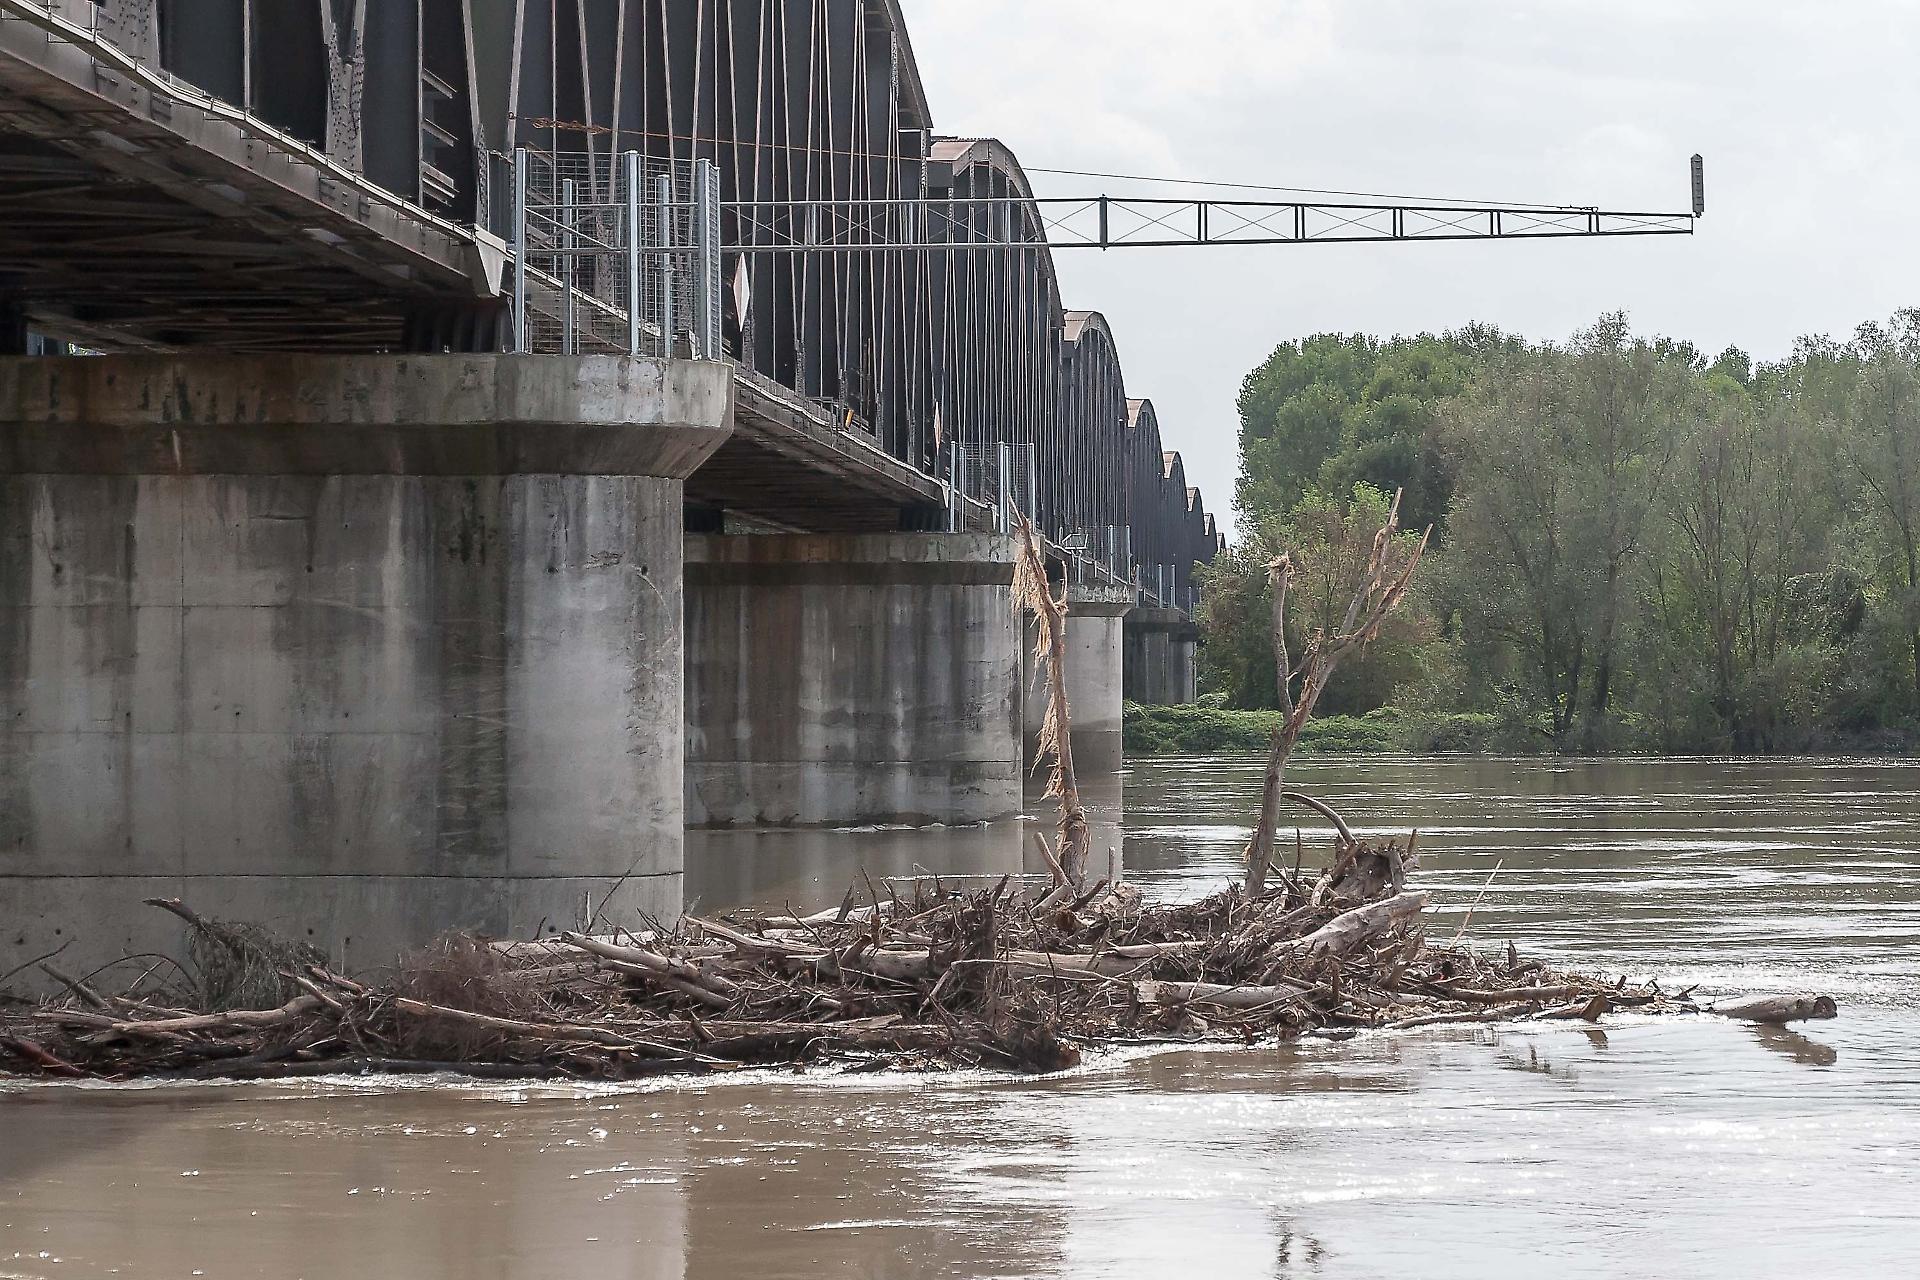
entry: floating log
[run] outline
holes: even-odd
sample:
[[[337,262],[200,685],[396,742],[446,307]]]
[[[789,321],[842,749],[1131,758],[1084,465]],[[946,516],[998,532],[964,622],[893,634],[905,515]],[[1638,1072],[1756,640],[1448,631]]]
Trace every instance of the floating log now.
[[[1795,1021],[1834,1018],[1838,1012],[1836,1000],[1826,995],[1805,994],[1754,997],[1729,1005],[1715,1006],[1712,1011],[1726,1017],[1757,1023],[1783,1024]]]

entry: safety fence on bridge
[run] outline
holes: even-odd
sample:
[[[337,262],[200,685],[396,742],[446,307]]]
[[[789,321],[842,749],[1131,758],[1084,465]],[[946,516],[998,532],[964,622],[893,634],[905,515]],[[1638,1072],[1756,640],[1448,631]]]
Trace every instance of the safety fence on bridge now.
[[[717,358],[721,355],[720,192],[718,169],[710,162],[670,163],[629,151],[614,156],[585,152],[557,153],[521,148],[510,159],[514,347],[517,351],[568,354],[619,353],[665,357]]]

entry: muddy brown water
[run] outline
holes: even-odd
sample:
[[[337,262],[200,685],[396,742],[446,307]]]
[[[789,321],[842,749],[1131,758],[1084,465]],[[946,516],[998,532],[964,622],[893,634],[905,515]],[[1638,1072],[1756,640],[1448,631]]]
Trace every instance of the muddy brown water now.
[[[1263,1049],[1100,1056],[1066,1077],[769,1076],[638,1089],[485,1086],[446,1080],[128,1087],[10,1086],[0,1093],[0,1277],[381,1277],[1188,1276],[1890,1277],[1920,1275],[1920,770],[1902,763],[1431,761],[1375,758],[1300,764],[1295,779],[1376,830],[1418,824],[1442,931],[1450,932],[1498,864],[1467,935],[1599,970],[1717,991],[1828,990],[1842,1001],[1840,1020],[1765,1031],[1712,1019],[1610,1019],[1604,1027],[1441,1028]],[[1003,872],[1020,866],[1018,824],[977,830],[706,835],[692,842],[693,894],[706,905],[832,902],[863,864],[877,874]],[[1201,893],[1231,872],[1258,781],[1252,760],[1180,759],[1141,763],[1102,797],[1098,840],[1123,849],[1129,876],[1161,898]]]

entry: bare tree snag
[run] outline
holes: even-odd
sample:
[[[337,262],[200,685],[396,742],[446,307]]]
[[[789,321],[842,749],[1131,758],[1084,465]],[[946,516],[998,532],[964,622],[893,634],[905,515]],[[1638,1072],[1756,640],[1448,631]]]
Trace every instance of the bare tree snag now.
[[[1395,547],[1401,493],[1396,492],[1385,524],[1376,532],[1366,570],[1338,630],[1332,636],[1317,630],[1307,642],[1306,651],[1297,670],[1290,663],[1285,632],[1285,607],[1294,569],[1290,556],[1282,554],[1268,566],[1273,593],[1272,638],[1276,661],[1277,695],[1283,721],[1273,736],[1263,784],[1260,815],[1246,852],[1246,892],[1251,898],[1264,894],[1267,869],[1272,859],[1286,763],[1329,680],[1346,654],[1373,642],[1389,614],[1400,604],[1431,536],[1431,527],[1410,550]]]
[[[1090,850],[1090,828],[1079,797],[1072,758],[1070,713],[1064,683],[1066,594],[1056,600],[1051,593],[1032,524],[1023,513],[1015,512],[1018,543],[1014,580],[1015,607],[1032,611],[1040,625],[1035,654],[1047,677],[1047,707],[1039,734],[1038,751],[1040,758],[1053,757],[1045,796],[1059,800],[1057,859],[1062,873],[1076,892],[1083,891]]]

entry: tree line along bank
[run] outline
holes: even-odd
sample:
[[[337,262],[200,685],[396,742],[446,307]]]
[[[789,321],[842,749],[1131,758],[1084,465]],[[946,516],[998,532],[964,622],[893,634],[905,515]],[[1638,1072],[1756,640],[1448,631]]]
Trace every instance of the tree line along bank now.
[[[1711,359],[1687,342],[1633,334],[1624,315],[1609,314],[1565,343],[1530,343],[1483,325],[1417,338],[1323,335],[1283,344],[1246,378],[1241,394],[1240,540],[1205,573],[1200,706],[1132,711],[1128,746],[1139,751],[1225,749],[1263,727],[1234,713],[1275,706],[1267,565],[1283,551],[1292,557],[1299,629],[1336,624],[1393,491],[1403,490],[1404,538],[1434,526],[1432,557],[1404,610],[1327,693],[1326,749],[1766,751],[1898,750],[1915,742],[1920,721],[1920,311],[1905,311],[1842,340],[1803,337],[1784,361],[1756,364],[1737,349]]]

